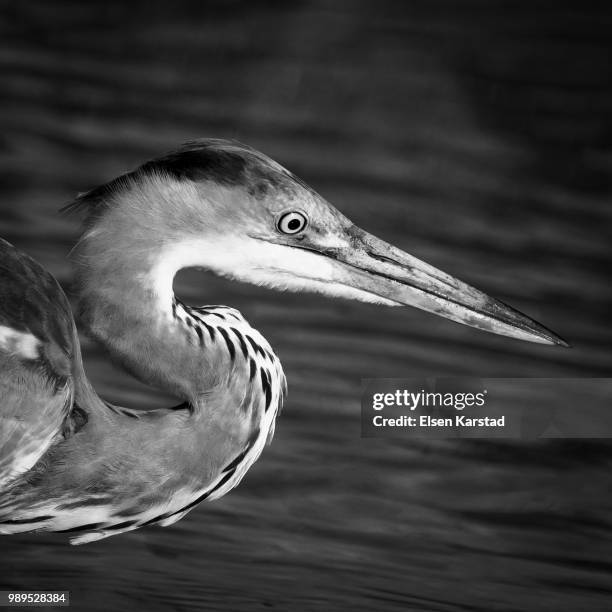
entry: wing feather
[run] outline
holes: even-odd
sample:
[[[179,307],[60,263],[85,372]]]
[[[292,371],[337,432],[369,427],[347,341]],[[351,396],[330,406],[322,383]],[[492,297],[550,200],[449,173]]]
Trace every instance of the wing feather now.
[[[36,262],[4,240],[0,239],[0,489],[20,474],[30,469],[46,451],[56,437],[62,434],[62,427],[73,405],[74,383],[72,373],[75,356],[79,350],[74,321],[68,300],[56,280]]]

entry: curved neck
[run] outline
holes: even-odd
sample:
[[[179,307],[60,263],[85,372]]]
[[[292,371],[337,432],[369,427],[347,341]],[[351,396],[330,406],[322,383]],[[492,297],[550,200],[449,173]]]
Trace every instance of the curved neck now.
[[[115,236],[97,230],[85,236],[78,248],[76,260],[78,285],[78,318],[89,334],[105,346],[111,357],[141,381],[170,393],[195,405],[204,394],[209,398],[215,391],[227,395],[229,389],[244,393],[244,387],[260,368],[281,370],[267,342],[236,310],[224,307],[192,308],[181,303],[173,294],[172,285],[175,274],[181,268],[201,264],[203,250],[190,239],[159,247],[152,236],[148,248],[142,240],[137,248]]]
[[[201,314],[203,321],[196,327],[190,308],[182,306],[172,295],[161,294],[155,284],[147,284],[135,279],[140,274],[136,273],[132,278],[121,276],[109,277],[103,284],[99,284],[80,296],[79,309],[79,319],[89,333],[107,349],[112,359],[118,362],[142,382],[164,390],[182,399],[195,403],[200,395],[217,384],[216,378],[223,372],[223,378],[227,378],[233,366],[232,357],[218,329],[225,320],[206,313]],[[172,276],[164,280],[171,286]]]

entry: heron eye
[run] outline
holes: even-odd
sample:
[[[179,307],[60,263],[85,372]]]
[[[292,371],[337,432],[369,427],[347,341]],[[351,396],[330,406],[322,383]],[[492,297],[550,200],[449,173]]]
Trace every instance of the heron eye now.
[[[277,223],[278,230],[286,234],[295,234],[303,230],[306,226],[308,221],[305,215],[300,212],[295,211],[291,212],[287,212],[280,217]]]

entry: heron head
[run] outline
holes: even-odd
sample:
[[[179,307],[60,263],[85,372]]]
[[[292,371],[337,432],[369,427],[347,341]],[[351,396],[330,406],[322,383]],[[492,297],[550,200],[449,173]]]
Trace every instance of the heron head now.
[[[147,163],[123,179],[123,185],[138,185],[137,194],[129,200],[138,207],[139,227],[154,224],[163,219],[164,237],[158,245],[175,268],[193,266],[206,268],[220,275],[281,290],[307,291],[393,306],[413,306],[476,328],[524,340],[547,344],[567,345],[562,339],[535,321],[497,300],[359,228],[297,177],[263,154],[239,143],[207,139],[189,143],[173,153]],[[105,193],[118,189],[112,183],[83,196],[90,201],[105,201]],[[131,230],[130,241],[138,242],[139,230]],[[112,224],[113,230],[126,225],[125,220]]]

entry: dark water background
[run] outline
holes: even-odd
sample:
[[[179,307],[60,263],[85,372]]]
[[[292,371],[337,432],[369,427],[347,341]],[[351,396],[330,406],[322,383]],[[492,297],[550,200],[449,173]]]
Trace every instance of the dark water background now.
[[[78,235],[77,220],[61,218],[55,211],[77,192],[92,187],[187,139],[199,136],[236,138],[266,152],[302,177],[361,226],[525,311],[570,340],[573,350],[553,349],[484,334],[414,310],[390,309],[305,295],[284,295],[188,272],[179,278],[178,292],[195,303],[226,303],[237,307],[273,342],[288,374],[290,394],[273,442],[236,491],[219,501],[201,506],[171,529],[150,528],[83,547],[68,547],[62,535],[3,537],[0,543],[0,584],[2,588],[70,589],[75,610],[516,610],[612,610],[612,445],[606,441],[478,442],[361,439],[359,405],[360,378],[424,376],[611,377],[611,313],[612,19],[599,2],[452,0],[393,2],[105,2],[2,2],[0,14],[0,234],[41,261],[69,289],[71,276],[65,257]],[[128,405],[154,406],[170,402],[114,370],[97,347],[84,339],[87,369],[102,396]]]

